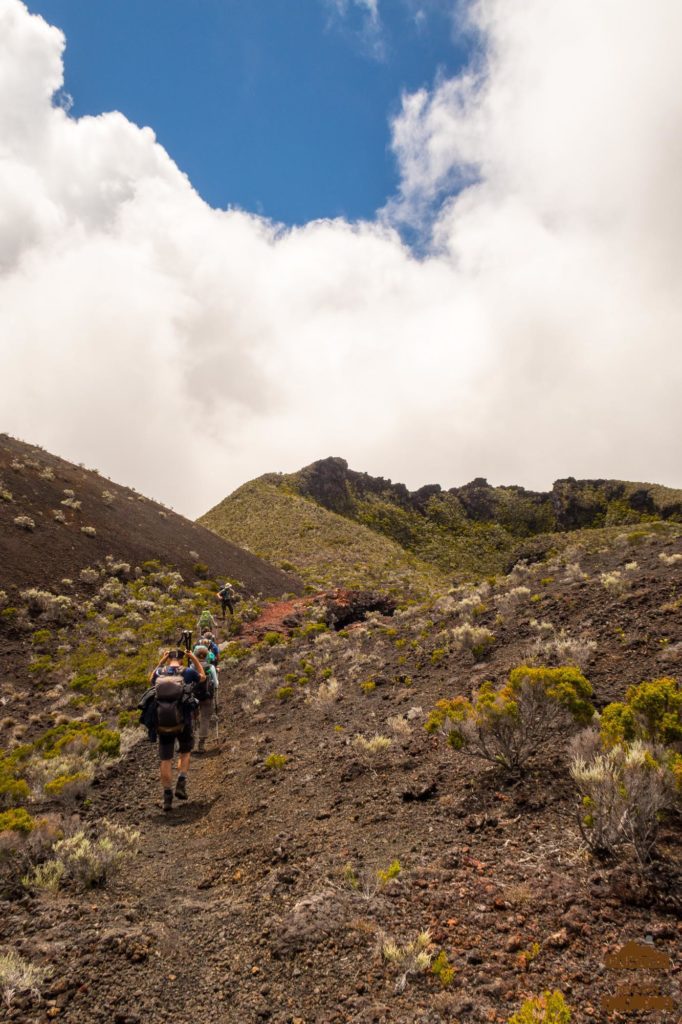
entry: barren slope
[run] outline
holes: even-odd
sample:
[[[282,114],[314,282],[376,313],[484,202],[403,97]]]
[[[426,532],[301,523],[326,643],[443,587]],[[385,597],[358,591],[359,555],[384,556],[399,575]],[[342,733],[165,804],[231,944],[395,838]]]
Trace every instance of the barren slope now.
[[[300,581],[212,532],[124,486],[113,483],[96,472],[85,469],[5,435],[0,435],[0,589],[11,587],[55,587],[64,577],[78,581],[79,570],[109,555],[137,566],[151,559],[177,568],[187,579],[198,574],[227,576],[239,581],[246,591],[275,597],[289,591],[300,592]],[[33,522],[34,529],[27,531],[14,521],[22,516]],[[82,527],[95,529],[94,535],[82,532]],[[55,511],[63,521],[55,520]]]

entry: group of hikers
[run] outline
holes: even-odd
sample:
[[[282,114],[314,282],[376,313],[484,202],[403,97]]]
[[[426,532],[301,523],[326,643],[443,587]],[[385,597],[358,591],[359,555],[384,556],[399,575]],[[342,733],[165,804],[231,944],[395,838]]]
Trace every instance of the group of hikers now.
[[[159,744],[160,769],[164,812],[171,812],[174,797],[180,800],[187,800],[187,779],[196,730],[198,725],[198,753],[205,751],[212,721],[216,721],[216,733],[218,728],[219,703],[218,698],[219,685],[218,670],[220,651],[216,638],[217,623],[209,609],[203,609],[196,626],[197,643],[192,644],[192,632],[184,629],[176,647],[164,650],[157,665],[149,672],[149,685],[138,706],[141,712],[141,723],[147,728],[150,740]],[[223,622],[227,609],[232,615],[238,596],[232,584],[226,583],[215,595],[220,599]],[[176,745],[178,752],[178,775],[174,789],[172,771]]]

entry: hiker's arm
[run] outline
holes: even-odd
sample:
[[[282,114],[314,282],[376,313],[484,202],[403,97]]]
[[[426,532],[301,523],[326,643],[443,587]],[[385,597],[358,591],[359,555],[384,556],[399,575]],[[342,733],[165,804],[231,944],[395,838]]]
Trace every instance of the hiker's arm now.
[[[204,669],[201,663],[192,651],[187,652],[188,659],[190,659],[193,664],[193,666],[198,673],[200,682],[202,682],[205,680],[206,676]]]
[[[151,670],[148,680],[150,687],[153,683],[154,677],[156,672],[160,671],[168,657],[169,653],[167,650],[164,654],[158,664],[155,668]]]

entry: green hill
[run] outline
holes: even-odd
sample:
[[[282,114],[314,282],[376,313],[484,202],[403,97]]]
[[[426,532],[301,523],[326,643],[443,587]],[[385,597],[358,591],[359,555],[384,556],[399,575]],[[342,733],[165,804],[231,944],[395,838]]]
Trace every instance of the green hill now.
[[[199,523],[286,571],[296,571],[310,586],[322,588],[337,585],[352,587],[374,587],[422,596],[448,585],[448,580],[438,569],[407,552],[395,541],[273,483],[267,478],[260,478],[244,485],[203,516]]]
[[[242,487],[200,519],[200,523],[282,567],[294,570],[313,584],[386,585],[387,577],[396,588],[404,588],[409,579],[417,592],[425,592],[430,586],[505,572],[520,558],[541,559],[589,534],[587,545],[606,543],[625,528],[663,520],[682,523],[682,491],[656,485],[609,480],[558,480],[550,492],[533,492],[517,486],[494,487],[479,478],[464,486],[447,490],[431,484],[411,493],[404,485],[351,470],[342,458],[328,458],[314,463],[294,474],[268,474]]]

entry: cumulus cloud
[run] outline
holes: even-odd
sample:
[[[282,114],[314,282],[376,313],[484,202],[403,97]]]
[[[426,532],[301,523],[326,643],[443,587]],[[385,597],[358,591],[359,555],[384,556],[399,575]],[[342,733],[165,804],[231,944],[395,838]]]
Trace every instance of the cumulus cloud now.
[[[469,7],[480,42],[478,64],[461,77],[405,97],[392,129],[401,190],[373,222],[317,221],[292,230],[242,211],[210,209],[147,129],[134,126],[118,112],[76,119],[51,98],[62,86],[63,35],[15,0],[0,0],[0,342],[5,430],[134,485],[189,514],[198,514],[245,480],[267,470],[291,470],[326,454],[344,455],[353,466],[418,485],[435,480],[449,486],[483,474],[494,482],[546,487],[558,476],[613,476],[681,484],[676,442],[682,427],[679,276],[682,263],[682,68],[677,55],[682,9],[677,0],[660,0],[645,11],[637,0],[602,3],[484,0]],[[405,222],[423,233],[423,253],[417,258],[397,232]]]

